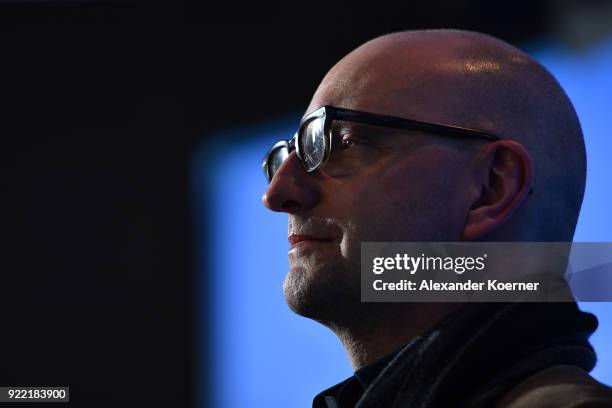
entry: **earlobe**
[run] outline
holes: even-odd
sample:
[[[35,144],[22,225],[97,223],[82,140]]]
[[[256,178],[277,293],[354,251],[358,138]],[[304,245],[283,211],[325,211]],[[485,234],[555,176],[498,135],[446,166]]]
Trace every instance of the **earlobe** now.
[[[532,160],[528,152],[520,143],[510,140],[503,140],[486,146],[477,161],[474,180],[476,184],[474,190],[476,192],[468,212],[461,239],[468,241],[476,241],[484,239],[487,235],[504,224],[530,193],[532,187],[534,175],[534,168]]]

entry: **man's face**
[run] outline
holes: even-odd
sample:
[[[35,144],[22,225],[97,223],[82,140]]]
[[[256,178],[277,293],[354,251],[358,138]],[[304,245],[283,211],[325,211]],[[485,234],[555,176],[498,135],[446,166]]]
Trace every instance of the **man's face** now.
[[[330,159],[323,169],[311,174],[306,173],[294,151],[277,171],[264,196],[264,204],[272,210],[288,213],[288,237],[292,245],[288,253],[290,270],[283,284],[288,305],[296,312],[323,322],[337,320],[336,313],[345,315],[360,307],[360,247],[362,242],[381,241],[457,241],[460,237],[468,208],[464,189],[471,155],[466,141],[417,132],[392,130],[373,126],[355,125],[337,122],[333,128],[333,145]],[[420,118],[409,113],[386,109],[396,98],[377,85],[377,78],[362,79],[359,86],[353,86],[340,69],[329,73],[314,96],[307,113],[325,104],[397,116]]]

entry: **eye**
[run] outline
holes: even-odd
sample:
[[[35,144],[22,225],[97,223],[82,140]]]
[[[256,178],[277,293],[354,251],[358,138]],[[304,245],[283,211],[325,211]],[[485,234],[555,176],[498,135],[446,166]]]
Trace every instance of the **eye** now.
[[[358,141],[354,139],[347,136],[345,136],[342,140],[341,142],[343,150],[344,149],[345,149],[357,146],[359,143]]]

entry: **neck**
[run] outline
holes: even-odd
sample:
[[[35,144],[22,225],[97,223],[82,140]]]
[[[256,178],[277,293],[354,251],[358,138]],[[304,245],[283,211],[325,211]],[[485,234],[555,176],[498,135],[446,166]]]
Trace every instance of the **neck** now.
[[[445,316],[457,307],[457,303],[363,303],[367,308],[366,313],[351,314],[350,319],[344,319],[325,324],[333,330],[340,340],[350,360],[355,371],[398,349],[424,333],[433,327]]]

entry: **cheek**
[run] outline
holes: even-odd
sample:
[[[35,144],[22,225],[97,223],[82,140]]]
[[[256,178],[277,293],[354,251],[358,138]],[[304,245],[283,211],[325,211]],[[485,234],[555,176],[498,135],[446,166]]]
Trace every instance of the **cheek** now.
[[[444,240],[455,241],[457,233],[452,210],[456,187],[454,181],[449,177],[449,173],[456,173],[457,169],[450,166],[452,162],[447,160],[446,165],[438,165],[437,162],[445,163],[441,152],[434,151],[424,156],[428,160],[401,160],[388,164],[382,171],[360,180],[361,186],[354,194],[354,229],[361,240],[380,241],[439,241]]]

